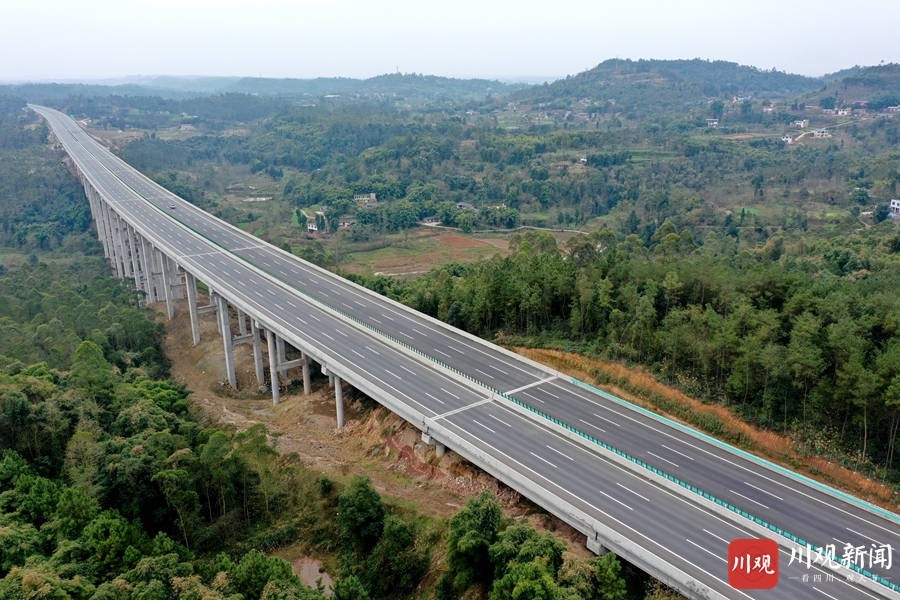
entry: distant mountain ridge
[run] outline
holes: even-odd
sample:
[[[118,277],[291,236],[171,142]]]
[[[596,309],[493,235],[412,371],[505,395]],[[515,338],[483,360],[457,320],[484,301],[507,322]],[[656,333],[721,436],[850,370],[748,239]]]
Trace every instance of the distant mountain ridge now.
[[[827,104],[840,107],[864,104],[869,108],[876,109],[900,105],[900,64],[890,63],[882,65],[866,67],[857,66],[825,77],[828,86],[818,92],[808,96],[806,100],[820,104],[828,98]]]
[[[541,85],[482,79],[459,79],[429,75],[392,73],[364,79],[336,77],[306,79],[257,77],[181,76],[141,76],[91,83],[32,83],[0,85],[0,94],[16,95],[36,101],[51,102],[71,97],[124,96],[154,96],[169,99],[186,99],[212,95],[241,94],[284,100],[331,97],[349,100],[384,100],[415,105],[481,102],[487,100],[549,106],[558,109],[616,112],[630,119],[703,110],[712,102],[737,99],[770,100],[800,100],[815,104],[825,98],[836,97],[837,103],[872,102],[875,106],[900,104],[900,65],[894,64],[846,69],[819,79],[716,60],[609,59],[589,70]]]
[[[237,93],[274,98],[320,98],[326,96],[347,96],[356,98],[407,99],[414,103],[483,101],[488,98],[505,95],[528,87],[528,84],[503,82],[483,79],[458,79],[427,75],[394,73],[363,79],[345,78],[341,77],[306,79],[247,77],[137,77],[93,83],[29,83],[0,86],[0,92],[47,101],[73,96],[91,97],[112,95],[131,96],[155,96],[171,99],[181,99],[200,96]]]
[[[690,60],[650,60],[610,59],[589,70],[546,85],[533,87],[513,94],[513,98],[518,101],[544,103],[574,107],[575,103],[589,102],[601,106],[611,104],[616,105],[618,111],[644,114],[683,110],[703,106],[712,100],[739,97],[768,98],[789,98],[823,88],[824,82],[820,79],[774,71],[767,71],[726,61]]]

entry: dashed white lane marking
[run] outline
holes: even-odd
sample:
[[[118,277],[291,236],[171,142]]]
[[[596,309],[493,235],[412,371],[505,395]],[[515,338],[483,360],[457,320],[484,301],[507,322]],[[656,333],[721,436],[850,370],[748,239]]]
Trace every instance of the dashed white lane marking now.
[[[665,462],[666,462],[676,467],[676,468],[680,468],[680,465],[672,461],[658,455],[652,452],[648,451],[647,454]]]
[[[760,506],[768,510],[769,508],[768,506],[734,490],[733,489],[729,489],[730,492],[742,498]]]

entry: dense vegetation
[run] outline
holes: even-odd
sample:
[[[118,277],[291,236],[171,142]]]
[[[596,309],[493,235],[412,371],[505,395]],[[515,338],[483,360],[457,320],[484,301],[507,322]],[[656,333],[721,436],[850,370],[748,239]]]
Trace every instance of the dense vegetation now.
[[[92,125],[140,135],[118,147],[123,156],[184,197],[245,227],[253,224],[279,244],[330,264],[329,238],[306,238],[303,216],[315,212],[332,233],[347,214],[357,223],[331,240],[362,247],[432,217],[464,231],[525,225],[584,229],[564,242],[544,231],[512,235],[508,254],[478,263],[443,267],[417,279],[360,278],[365,284],[483,337],[570,349],[645,365],[693,394],[726,404],[753,423],[790,434],[806,449],[897,481],[896,439],[900,428],[900,344],[898,340],[900,236],[885,211],[900,182],[897,117],[885,112],[900,92],[896,65],[855,70],[824,82],[706,61],[610,61],[585,74],[503,98],[484,98],[494,84],[387,75],[362,85],[348,81],[293,82],[251,80],[203,83],[217,92],[143,95],[143,88],[122,88],[116,96],[92,87],[40,86],[9,89],[91,120]],[[274,451],[264,429],[235,430],[201,426],[188,412],[185,390],[167,379],[159,329],[133,292],[106,277],[81,191],[46,143],[47,129],[14,97],[0,97],[0,252],[0,329],[0,600],[34,597],[115,599],[318,598],[321,592],[303,587],[286,563],[264,553],[291,542],[330,559],[338,599],[475,596],[494,598],[633,598],[666,596],[613,558],[575,559],[554,538],[500,518],[499,506],[487,496],[475,499],[448,523],[430,521],[381,499],[367,480],[333,481]],[[232,179],[252,181],[245,189],[273,197],[271,215],[293,215],[292,225],[232,202]],[[833,134],[790,145],[779,140],[799,118],[819,119]],[[834,109],[870,107],[864,118],[838,119]],[[359,206],[353,194],[377,194],[377,206]]]
[[[447,572],[438,596],[453,599],[471,587],[492,598],[509,598],[511,589],[530,590],[520,597],[554,598],[562,589],[586,598],[643,598],[646,577],[626,569],[611,555],[595,562],[564,555],[562,543],[529,527],[500,519],[500,507],[490,495],[477,498],[448,525],[386,503],[362,476],[342,483],[309,470],[294,456],[282,456],[271,446],[269,432],[257,425],[243,431],[202,425],[189,411],[186,389],[165,378],[168,366],[161,350],[162,328],[140,304],[137,293],[111,278],[81,220],[74,219],[71,204],[87,203],[45,144],[46,129],[30,129],[30,119],[21,120],[21,104],[11,101],[3,115],[0,140],[20,140],[0,146],[0,160],[17,156],[18,168],[7,171],[22,196],[45,205],[37,212],[25,201],[11,200],[2,206],[15,225],[0,244],[4,259],[25,252],[31,259],[0,270],[0,581],[0,599],[44,598],[83,600],[312,600],[325,595],[302,584],[285,561],[266,554],[277,547],[299,543],[314,556],[333,557],[333,599],[358,600],[428,596],[440,573]],[[62,233],[48,244],[14,234],[46,221],[59,224]],[[476,534],[490,553],[490,563],[472,565],[469,553],[483,550],[464,541]],[[455,557],[448,568],[431,554],[442,546],[447,528],[447,552]],[[59,170],[59,189],[47,189],[40,177]],[[667,597],[667,592],[651,585],[648,598]]]
[[[523,224],[592,229],[561,247],[546,235],[517,236],[509,257],[441,269],[415,282],[368,282],[429,313],[484,336],[527,336],[530,343],[559,345],[647,365],[662,376],[710,400],[724,402],[755,423],[791,434],[808,448],[889,477],[896,473],[895,448],[900,416],[897,322],[898,242],[885,208],[900,182],[896,145],[900,137],[897,119],[882,111],[882,100],[900,92],[896,64],[850,71],[843,79],[813,80],[718,61],[609,61],[586,73],[515,94],[514,103],[486,101],[436,109],[376,98],[297,104],[235,95],[191,99],[190,112],[173,100],[115,98],[113,110],[100,101],[68,104],[110,125],[118,114],[151,128],[176,115],[198,113],[197,124],[215,115],[218,122],[183,139],[163,139],[151,132],[121,149],[125,158],[193,201],[241,224],[259,217],[222,202],[228,194],[212,173],[223,170],[270,182],[266,191],[295,212],[297,225],[316,210],[321,228],[335,232],[343,215],[353,215],[353,228],[336,236],[352,244],[368,244],[390,232],[407,230],[429,215],[465,231],[483,227],[510,228]],[[777,138],[799,118],[819,119],[833,130],[832,136],[790,145]],[[326,263],[329,253],[297,227],[288,233],[273,240]],[[838,120],[831,108],[867,106],[873,107],[863,118]],[[245,135],[212,135],[239,114]],[[376,193],[377,206],[359,206],[353,195]],[[720,128],[707,128],[705,116],[722,120]],[[220,115],[221,106],[232,106],[236,112]]]
[[[897,317],[897,274],[900,269],[900,234],[872,229],[841,238],[809,240],[799,236],[778,236],[753,251],[740,249],[735,239],[712,232],[698,245],[688,231],[677,231],[668,221],[655,233],[648,248],[639,237],[606,230],[573,238],[561,249],[550,234],[533,232],[513,238],[510,255],[467,266],[453,265],[404,283],[382,278],[369,283],[428,314],[483,336],[517,337],[646,365],[700,397],[723,401],[752,423],[796,435],[814,451],[838,458],[851,457],[854,468],[893,467],[900,417],[900,346]]]

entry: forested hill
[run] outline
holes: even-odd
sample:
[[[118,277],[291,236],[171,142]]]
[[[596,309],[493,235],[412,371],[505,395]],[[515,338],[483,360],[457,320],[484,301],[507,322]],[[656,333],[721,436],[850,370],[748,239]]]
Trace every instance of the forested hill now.
[[[824,87],[821,80],[777,71],[766,71],[725,61],[687,60],[642,60],[610,59],[589,70],[546,85],[530,88],[512,95],[517,102],[544,103],[573,108],[586,101],[598,107],[615,106],[617,112],[635,112],[642,114],[674,113],[697,107],[705,107],[710,100],[737,96],[789,98]]]
[[[874,110],[880,110],[888,106],[900,106],[900,64],[893,63],[884,65],[868,67],[856,67],[825,77],[828,83],[825,88],[809,96],[809,101],[825,108],[835,108],[861,106]]]
[[[250,95],[264,99],[268,98],[317,100],[322,98],[402,101],[416,106],[450,102],[457,103],[480,101],[490,97],[504,96],[527,87],[527,84],[514,84],[482,79],[458,79],[428,75],[394,73],[363,79],[336,77],[307,79],[246,77],[153,77],[94,83],[30,83],[0,86],[0,94],[17,95],[36,102],[53,103],[74,97],[93,99],[106,96],[155,97],[170,100],[212,95]]]

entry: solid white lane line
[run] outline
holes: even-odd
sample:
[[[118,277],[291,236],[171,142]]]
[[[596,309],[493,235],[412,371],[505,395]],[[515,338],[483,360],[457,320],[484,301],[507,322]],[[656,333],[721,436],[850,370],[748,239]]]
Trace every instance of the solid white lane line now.
[[[648,451],[647,454],[665,462],[666,462],[678,468],[681,466],[678,464],[665,458],[658,455],[652,452]]]
[[[616,486],[617,485],[622,488],[636,496],[646,501],[647,502],[651,502],[651,500],[645,496],[631,489],[624,485],[619,482],[616,482]]]
[[[546,447],[552,451],[569,460],[575,463],[575,459],[559,450],[547,444],[545,444]]]
[[[674,449],[664,444],[660,444],[660,446],[664,448],[689,460],[693,461],[696,460],[692,457],[684,453]]]
[[[768,506],[736,491],[731,489],[728,490],[734,494],[758,505],[768,510],[769,508]]]
[[[475,419],[472,419],[472,422],[491,432],[492,433],[496,434],[496,431],[486,425]]]
[[[529,451],[529,454],[551,466],[553,468],[558,470],[558,468],[555,464],[533,452]]]

